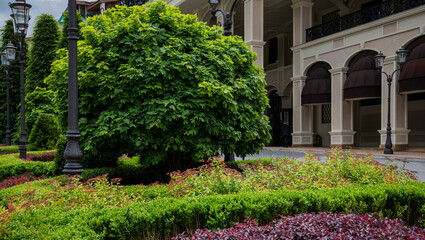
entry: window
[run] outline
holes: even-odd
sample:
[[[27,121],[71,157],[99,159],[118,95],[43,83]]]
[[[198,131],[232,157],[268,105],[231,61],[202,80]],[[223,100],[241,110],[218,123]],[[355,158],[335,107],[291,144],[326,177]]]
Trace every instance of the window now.
[[[268,64],[278,63],[278,38],[276,37],[271,39],[268,42],[268,51],[269,55]]]
[[[321,105],[322,107],[322,123],[331,123],[331,104],[323,104]]]

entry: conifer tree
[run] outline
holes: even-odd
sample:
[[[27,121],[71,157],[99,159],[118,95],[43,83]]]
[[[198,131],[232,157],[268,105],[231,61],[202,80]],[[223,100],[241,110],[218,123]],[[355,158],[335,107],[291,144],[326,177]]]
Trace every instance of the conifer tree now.
[[[50,73],[50,66],[53,61],[55,57],[56,48],[59,38],[59,32],[58,25],[55,19],[51,15],[47,14],[42,14],[36,18],[36,21],[34,29],[32,42],[29,54],[28,62],[26,70],[26,93],[31,93],[37,87],[45,88],[46,86],[43,81]]]
[[[19,54],[19,43],[18,39],[14,36],[13,20],[9,19],[1,30],[0,29],[2,42],[0,50],[3,51],[5,46],[10,42],[16,47],[17,47],[16,58],[15,60],[9,68],[10,86],[9,84],[10,98],[10,122],[12,134],[15,135],[18,133],[19,124],[19,120],[20,92],[20,87]],[[0,92],[0,141],[3,142],[5,141],[6,120],[6,84],[5,80],[6,76],[2,66],[2,70],[0,76],[0,89],[2,89]],[[28,45],[24,40],[24,51],[27,51]]]

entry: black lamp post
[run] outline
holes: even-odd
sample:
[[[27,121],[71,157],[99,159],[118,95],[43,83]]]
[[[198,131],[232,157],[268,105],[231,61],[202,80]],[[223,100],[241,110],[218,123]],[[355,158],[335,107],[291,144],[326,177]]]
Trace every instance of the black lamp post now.
[[[78,32],[76,14],[76,0],[68,0],[69,19],[68,28],[68,53],[69,57],[68,68],[68,129],[66,133],[67,141],[64,157],[67,160],[62,173],[73,175],[76,174],[80,174],[83,172],[83,168],[80,162],[83,155],[79,145],[80,133],[78,129],[78,84],[77,51]]]
[[[10,100],[9,89],[10,81],[9,76],[8,69],[12,63],[15,59],[16,49],[13,44],[10,43],[6,45],[5,50],[1,55],[1,59],[2,65],[4,68],[6,75],[6,83],[7,93],[6,100],[7,106],[6,104],[7,113],[6,134],[6,146],[10,146],[11,144],[11,140],[10,119],[10,106],[9,108]]]
[[[27,143],[25,127],[25,78],[24,74],[25,64],[25,54],[23,46],[24,41],[27,31],[28,27],[28,23],[30,19],[29,10],[30,12],[31,5],[26,3],[26,0],[17,0],[13,3],[8,3],[12,11],[11,17],[13,18],[14,32],[16,36],[19,40],[19,45],[20,53],[19,55],[20,59],[19,63],[20,67],[20,87],[21,109],[21,127],[19,143],[20,155],[18,156],[22,159],[25,159],[27,155]]]
[[[393,154],[391,138],[391,131],[390,114],[391,90],[390,92],[391,87],[391,83],[394,75],[397,71],[401,71],[402,69],[403,64],[406,62],[407,52],[408,51],[403,48],[401,48],[396,52],[397,56],[397,60],[400,66],[401,67],[397,69],[390,75],[385,72],[382,71],[382,69],[384,62],[385,57],[381,52],[377,55],[375,57],[376,66],[379,70],[380,72],[384,73],[387,78],[388,88],[388,113],[386,135],[386,140],[384,154]]]
[[[217,6],[220,2],[220,0],[210,0],[208,1],[212,8],[211,13],[211,14],[215,16],[217,12],[221,12],[224,18],[224,22],[223,25],[224,31],[223,35],[226,36],[231,36],[232,34],[231,27],[232,29],[232,17],[235,5],[237,1],[238,0],[234,0],[234,1],[231,8],[230,13],[226,13],[223,9],[219,8],[216,8]]]

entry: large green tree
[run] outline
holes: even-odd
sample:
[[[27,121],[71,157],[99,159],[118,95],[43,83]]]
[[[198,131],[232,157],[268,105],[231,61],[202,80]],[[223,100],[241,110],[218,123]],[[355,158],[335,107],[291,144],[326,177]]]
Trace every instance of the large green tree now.
[[[105,14],[89,18],[82,28],[83,40],[79,42],[79,103],[81,144],[84,154],[84,166],[112,164],[122,154],[139,154],[143,164],[153,165],[163,162],[176,163],[185,163],[199,160],[211,156],[219,151],[244,155],[258,152],[270,137],[268,121],[264,114],[268,101],[266,94],[263,69],[254,65],[255,53],[238,37],[224,37],[219,27],[209,27],[204,23],[198,22],[196,15],[182,15],[178,9],[160,1],[140,6],[135,6],[128,8],[124,6],[109,10]],[[52,74],[47,78],[48,85],[57,92],[56,105],[65,127],[67,108],[67,59],[66,51],[62,50],[58,61],[54,61]]]
[[[10,119],[11,129],[12,133],[17,134],[19,127],[19,119],[20,113],[19,109],[20,103],[20,88],[19,53],[19,43],[18,39],[14,36],[13,20],[9,19],[1,30],[1,34],[2,44],[0,50],[3,51],[5,46],[10,42],[17,48],[16,59],[15,61],[9,69],[10,83]],[[1,75],[0,73],[0,136],[1,142],[5,142],[6,118],[6,84],[5,80],[6,76],[3,70]],[[25,40],[24,45],[24,51],[26,51],[28,46]]]
[[[56,49],[59,38],[59,30],[57,21],[50,14],[42,14],[36,18],[31,47],[30,48],[27,68],[25,69],[26,77],[26,127],[27,133],[31,133],[32,128],[40,113],[53,113],[53,101],[51,91],[46,90],[47,85],[44,83],[44,79],[51,73],[51,65],[56,56]],[[50,104],[51,106],[46,106]]]

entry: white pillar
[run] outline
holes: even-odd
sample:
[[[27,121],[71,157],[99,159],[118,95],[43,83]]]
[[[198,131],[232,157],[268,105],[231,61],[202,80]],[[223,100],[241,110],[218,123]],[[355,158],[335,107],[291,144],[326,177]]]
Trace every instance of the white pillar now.
[[[355,131],[353,131],[353,102],[349,101],[344,101],[343,96],[344,84],[346,79],[348,68],[342,67],[343,68],[330,69],[331,77],[331,132],[328,133],[331,135],[331,147],[339,146],[342,147],[354,147],[354,137]]]
[[[256,65],[263,67],[264,65],[263,54],[264,56],[264,47],[265,43],[263,40],[264,25],[264,21],[263,16],[264,18],[263,4],[264,0],[246,0],[244,3],[244,13],[245,17],[244,22],[244,39],[247,44],[252,47],[253,51],[257,54],[257,58],[255,62]]]
[[[294,107],[293,112],[293,131],[292,135],[293,139],[293,146],[303,147],[308,146],[313,146],[313,131],[312,133],[313,125],[313,106],[305,106],[301,105],[301,94],[307,77],[305,76],[290,78],[293,82],[293,103]]]

